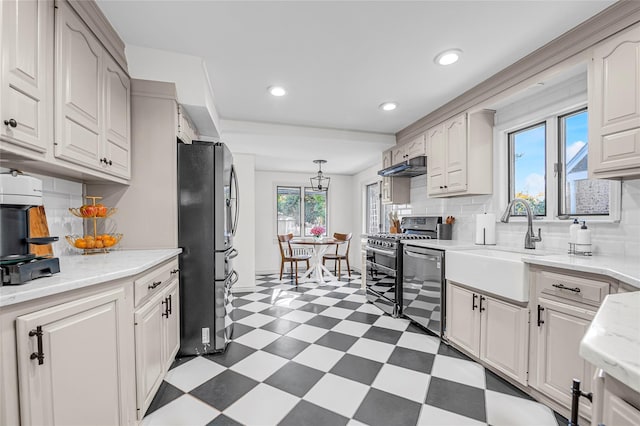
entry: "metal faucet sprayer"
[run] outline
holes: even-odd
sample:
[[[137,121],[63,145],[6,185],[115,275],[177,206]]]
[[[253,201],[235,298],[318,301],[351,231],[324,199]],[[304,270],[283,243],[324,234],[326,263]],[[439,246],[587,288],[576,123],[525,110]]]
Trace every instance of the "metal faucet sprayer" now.
[[[538,236],[535,235],[533,228],[533,213],[529,202],[523,199],[519,198],[514,198],[509,204],[501,218],[501,221],[508,224],[512,209],[515,204],[520,204],[524,206],[526,213],[527,217],[528,229],[525,237],[524,248],[527,249],[535,249],[535,243],[542,241],[541,234],[541,228],[538,229]]]

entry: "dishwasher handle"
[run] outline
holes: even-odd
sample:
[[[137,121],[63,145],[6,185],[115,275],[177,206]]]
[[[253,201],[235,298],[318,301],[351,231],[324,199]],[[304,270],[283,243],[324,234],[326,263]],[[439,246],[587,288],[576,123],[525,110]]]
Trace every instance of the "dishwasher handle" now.
[[[429,255],[421,254],[423,253],[418,253],[404,249],[404,255],[411,257],[428,260],[429,261],[437,262],[441,261],[441,257]]]

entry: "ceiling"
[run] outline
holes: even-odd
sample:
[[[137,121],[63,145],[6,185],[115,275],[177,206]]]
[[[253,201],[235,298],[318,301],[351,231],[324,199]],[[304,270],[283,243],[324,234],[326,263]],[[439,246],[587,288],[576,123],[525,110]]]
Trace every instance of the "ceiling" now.
[[[409,1],[145,1],[98,0],[99,5],[126,44],[183,53],[205,58],[217,109],[221,119],[393,134],[609,6],[614,1]],[[436,65],[433,58],[448,47],[463,50],[461,61],[448,67]],[[283,85],[289,94],[277,99],[266,92],[269,85]],[[377,106],[386,101],[395,101],[400,105],[392,112],[383,112]],[[327,155],[349,156],[363,151],[360,145],[350,151],[344,143],[345,151]],[[331,173],[331,157],[326,170]],[[305,158],[312,170],[311,158]]]

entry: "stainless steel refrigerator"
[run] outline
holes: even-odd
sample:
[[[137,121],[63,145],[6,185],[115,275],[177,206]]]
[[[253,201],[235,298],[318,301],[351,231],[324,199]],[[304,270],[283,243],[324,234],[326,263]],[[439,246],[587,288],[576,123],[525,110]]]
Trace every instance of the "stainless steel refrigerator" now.
[[[237,177],[231,152],[224,144],[195,141],[191,144],[178,143],[178,235],[179,245],[183,250],[180,258],[181,342],[179,355],[196,355],[223,351],[232,337],[233,325],[231,321],[232,301],[231,287],[239,278],[233,267],[233,259],[238,253],[233,247],[233,240],[237,227],[239,206]]]

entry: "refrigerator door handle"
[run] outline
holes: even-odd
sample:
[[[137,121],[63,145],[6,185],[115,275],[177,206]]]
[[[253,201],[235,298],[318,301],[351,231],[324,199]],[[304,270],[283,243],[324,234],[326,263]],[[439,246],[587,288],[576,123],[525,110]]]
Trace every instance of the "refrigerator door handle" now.
[[[234,269],[231,274],[229,288],[233,287],[238,281],[239,280],[239,276],[237,272]]]
[[[234,248],[232,248],[226,257],[229,260],[236,258],[238,255],[238,251]]]
[[[232,164],[231,169],[231,174],[233,179],[235,190],[235,205],[234,220],[232,226],[232,233],[235,237],[236,233],[239,216],[239,187],[238,183],[237,174],[234,166]]]

